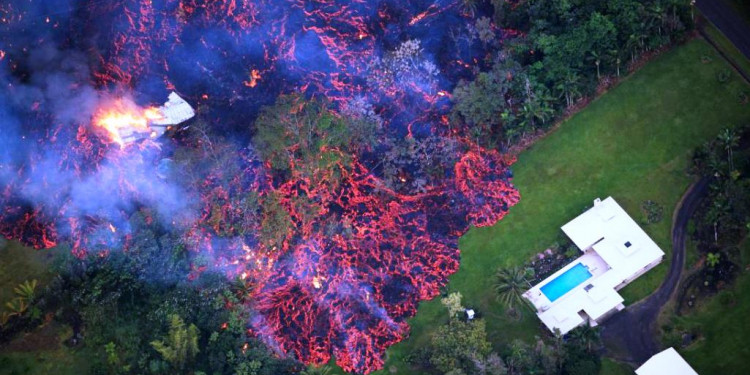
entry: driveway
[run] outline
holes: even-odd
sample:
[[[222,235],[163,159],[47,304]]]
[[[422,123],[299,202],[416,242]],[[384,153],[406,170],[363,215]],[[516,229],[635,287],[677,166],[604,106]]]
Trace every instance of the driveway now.
[[[703,15],[721,31],[749,60],[750,58],[750,28],[741,17],[737,15],[734,9],[721,0],[697,0],[696,5]]]
[[[642,364],[659,351],[659,346],[656,341],[656,320],[662,308],[670,299],[677,288],[684,265],[685,259],[685,241],[688,222],[708,190],[708,179],[703,178],[691,186],[682,198],[673,221],[672,234],[672,241],[673,247],[671,264],[666,279],[657,290],[643,301],[629,307],[605,321],[602,327],[602,338],[605,345],[616,359],[638,365]]]

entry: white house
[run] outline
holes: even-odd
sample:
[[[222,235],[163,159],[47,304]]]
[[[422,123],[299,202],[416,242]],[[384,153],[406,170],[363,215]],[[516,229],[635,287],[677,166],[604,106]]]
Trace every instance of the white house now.
[[[634,372],[638,375],[699,375],[680,355],[675,349],[671,347],[653,356]]]
[[[583,255],[526,292],[524,296],[536,308],[538,316],[551,331],[558,329],[563,334],[587,322],[592,326],[596,326],[611,314],[624,309],[623,300],[617,291],[660,263],[663,258],[664,253],[657,245],[623,209],[611,196],[610,197],[604,200],[596,199],[593,207],[562,227],[566,234],[581,251]]]

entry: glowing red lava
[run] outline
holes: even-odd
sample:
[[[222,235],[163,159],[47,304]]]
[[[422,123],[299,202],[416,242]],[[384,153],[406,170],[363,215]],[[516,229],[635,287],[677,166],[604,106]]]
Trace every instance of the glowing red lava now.
[[[85,35],[97,60],[92,74],[98,87],[127,87],[137,90],[176,89],[196,104],[205,105],[202,116],[218,129],[246,129],[262,105],[271,104],[279,94],[298,92],[327,99],[340,109],[357,97],[372,105],[371,115],[381,118],[388,138],[400,140],[431,136],[458,144],[445,170],[416,189],[387,187],[377,159],[379,149],[363,156],[347,155],[347,161],[306,175],[294,169],[282,180],[249,150],[234,150],[242,171],[231,176],[219,167],[202,180],[189,182],[202,206],[194,221],[175,219],[189,249],[213,260],[213,265],[192,265],[194,275],[212,267],[252,284],[246,304],[254,313],[249,325],[252,332],[281,354],[291,354],[305,363],[320,365],[334,357],[343,370],[366,373],[382,368],[385,348],[409,336],[406,319],[414,315],[419,301],[435,297],[459,266],[458,238],[471,226],[494,225],[520,198],[512,186],[509,167],[515,160],[492,150],[483,150],[464,137],[465,129],[451,128],[448,118],[452,86],[480,63],[479,51],[462,52],[447,47],[450,25],[460,23],[463,16],[455,2],[444,1],[294,0],[150,1],[122,0],[89,3],[66,30]],[[106,170],[123,202],[158,205],[160,196],[148,196],[165,185],[150,175],[136,182],[135,177],[154,172],[153,161],[161,158],[158,147],[138,146],[121,150],[108,144],[123,144],[123,127],[143,128],[154,112],[134,109],[121,103],[97,112],[93,125],[107,131],[105,137],[93,137],[86,123],[75,129],[59,127],[36,134],[38,143],[60,156],[57,165],[44,165],[71,181],[84,181],[96,171]],[[0,233],[44,249],[63,241],[71,243],[76,254],[128,247],[130,232],[115,221],[127,222],[130,207],[104,212],[98,207],[83,210],[70,198],[75,192],[64,186],[50,189],[44,203],[32,202],[22,192],[28,185],[41,155],[18,169],[17,178],[0,192],[3,209]],[[279,244],[262,243],[257,236],[270,219],[260,212],[258,221],[248,221],[238,200],[252,192],[262,199],[276,198],[290,222]],[[405,163],[398,174],[402,185],[412,181],[414,164]],[[7,19],[24,20],[9,7]],[[49,15],[55,25],[61,22],[59,13]],[[12,54],[0,50],[0,62]],[[319,149],[323,152],[342,153],[338,149]]]

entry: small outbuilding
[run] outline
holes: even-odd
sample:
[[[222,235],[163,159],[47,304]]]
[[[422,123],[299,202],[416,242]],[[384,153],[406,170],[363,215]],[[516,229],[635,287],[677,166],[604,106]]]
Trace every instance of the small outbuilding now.
[[[671,347],[653,356],[634,372],[638,375],[699,375],[684,359],[674,348]]]

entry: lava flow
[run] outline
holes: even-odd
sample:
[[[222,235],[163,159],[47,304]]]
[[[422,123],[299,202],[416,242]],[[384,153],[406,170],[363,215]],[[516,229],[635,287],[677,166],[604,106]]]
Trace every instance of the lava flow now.
[[[488,61],[485,45],[471,37],[470,21],[455,0],[376,1],[362,0],[163,0],[63,1],[50,5],[14,0],[0,5],[0,177],[0,233],[43,249],[69,243],[78,256],[128,249],[135,234],[131,221],[135,212],[148,212],[147,219],[179,234],[196,260],[189,278],[211,269],[250,284],[245,300],[253,315],[247,328],[279,353],[319,366],[332,358],[347,371],[366,373],[382,368],[385,349],[408,336],[407,319],[415,314],[418,302],[435,297],[459,266],[458,238],[471,226],[494,225],[520,198],[510,182],[513,158],[475,145],[462,127],[450,124],[451,91],[460,79],[468,79]],[[377,124],[377,139],[354,150],[316,145],[323,167],[302,168],[307,161],[296,153],[312,146],[299,141],[286,146],[288,173],[279,174],[250,147],[253,120],[263,115],[263,107],[279,102],[290,103],[289,115],[353,117]],[[133,131],[149,133],[149,123],[161,115],[150,106],[162,102],[169,91],[176,91],[198,108],[199,119],[221,139],[209,142],[206,133],[193,138],[168,133],[165,137],[130,143],[127,138]],[[199,163],[170,166],[181,148],[204,154]],[[209,170],[187,170],[186,166],[199,164]],[[252,206],[255,199],[273,210]]]

